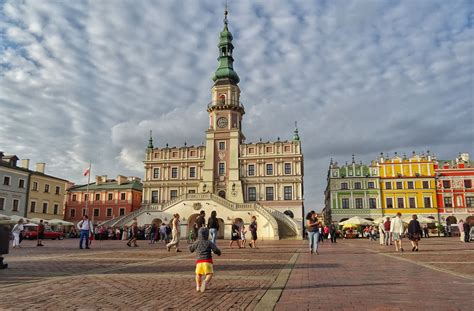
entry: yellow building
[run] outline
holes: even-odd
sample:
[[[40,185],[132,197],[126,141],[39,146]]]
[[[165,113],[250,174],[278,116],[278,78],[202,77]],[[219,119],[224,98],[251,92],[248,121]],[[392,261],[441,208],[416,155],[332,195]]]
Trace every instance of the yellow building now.
[[[427,155],[423,154],[421,156],[414,153],[409,158],[405,156],[400,157],[396,154],[393,158],[385,157],[381,154],[380,158],[372,164],[379,166],[383,214],[386,215],[392,215],[398,212],[405,214],[422,214],[425,216],[431,216],[437,219],[438,209],[436,197],[436,189],[434,164],[435,158],[428,153]]]
[[[35,171],[31,171],[28,195],[27,218],[38,218],[47,220],[50,219],[64,219],[64,215],[65,197],[68,181],[52,176],[45,174],[45,163],[37,163]]]

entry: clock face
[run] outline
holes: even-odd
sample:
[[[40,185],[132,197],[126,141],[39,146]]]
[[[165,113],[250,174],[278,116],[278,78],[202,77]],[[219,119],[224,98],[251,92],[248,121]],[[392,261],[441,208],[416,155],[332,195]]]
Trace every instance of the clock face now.
[[[217,126],[220,128],[225,128],[227,126],[228,122],[226,118],[224,117],[220,117],[217,121]]]

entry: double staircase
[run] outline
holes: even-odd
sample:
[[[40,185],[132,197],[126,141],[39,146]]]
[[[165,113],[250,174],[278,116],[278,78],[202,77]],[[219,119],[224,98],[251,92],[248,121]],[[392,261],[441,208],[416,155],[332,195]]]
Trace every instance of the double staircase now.
[[[236,211],[258,211],[275,229],[275,236],[277,236],[281,239],[296,239],[302,237],[301,227],[296,221],[285,214],[270,207],[264,206],[258,203],[235,203],[211,193],[200,193],[196,194],[184,194],[172,200],[162,204],[144,204],[141,208],[136,210],[129,214],[112,219],[101,224],[107,226],[116,226],[120,227],[128,224],[133,221],[133,219],[144,213],[159,212],[163,212],[180,203],[186,201],[193,201],[198,202],[206,200],[211,200],[229,209]]]

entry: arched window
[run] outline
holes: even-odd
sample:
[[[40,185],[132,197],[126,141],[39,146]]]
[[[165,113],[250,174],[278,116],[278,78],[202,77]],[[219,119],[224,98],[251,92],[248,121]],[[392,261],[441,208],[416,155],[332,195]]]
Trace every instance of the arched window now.
[[[226,192],[223,190],[222,190],[218,192],[218,196],[219,196],[225,199],[226,195]]]

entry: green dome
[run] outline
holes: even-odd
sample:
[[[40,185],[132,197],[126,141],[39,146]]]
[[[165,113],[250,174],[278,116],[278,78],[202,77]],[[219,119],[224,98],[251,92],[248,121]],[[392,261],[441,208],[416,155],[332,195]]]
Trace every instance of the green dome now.
[[[234,48],[232,43],[233,37],[231,33],[228,28],[227,21],[227,17],[224,21],[224,27],[219,36],[219,42],[218,47],[219,51],[219,55],[218,59],[219,63],[218,68],[212,76],[212,80],[215,82],[222,79],[228,79],[235,83],[239,83],[240,79],[236,72],[234,71],[233,66],[233,62],[234,60],[232,56],[233,48]]]

